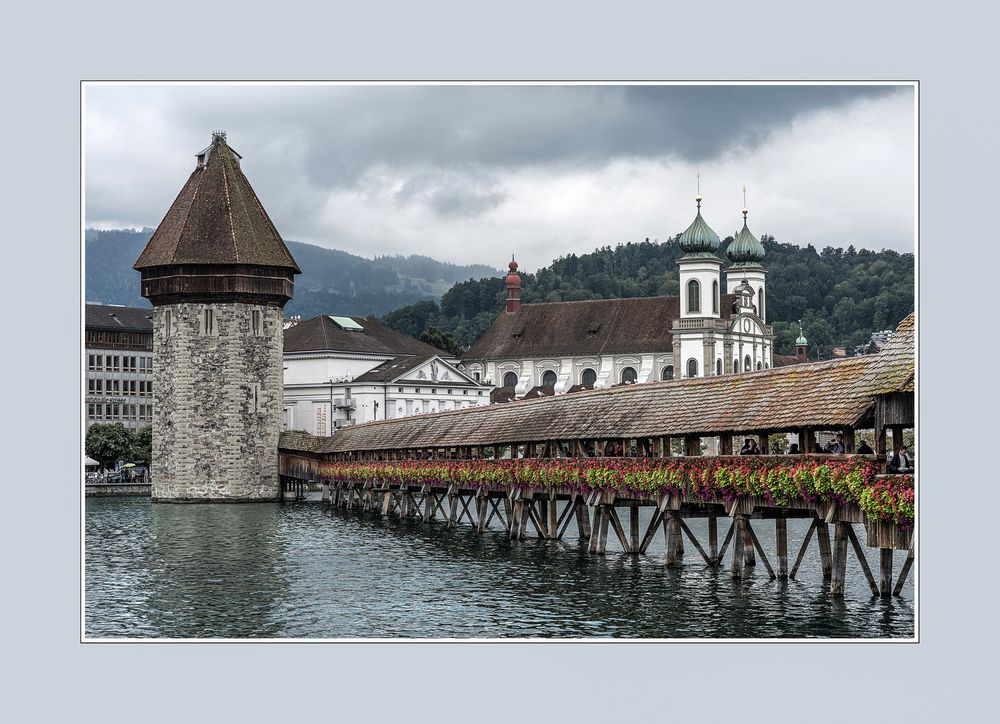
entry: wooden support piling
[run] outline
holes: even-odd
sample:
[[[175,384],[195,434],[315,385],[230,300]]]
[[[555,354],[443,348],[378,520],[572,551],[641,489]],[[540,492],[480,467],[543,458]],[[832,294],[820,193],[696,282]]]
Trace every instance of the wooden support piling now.
[[[578,530],[578,535],[581,540],[590,539],[592,534],[589,511],[588,507],[582,498],[578,496],[576,500],[576,515]]]
[[[748,532],[753,546],[759,554],[771,579],[775,579],[776,576],[770,563],[758,539],[748,518],[745,520],[746,528]]]
[[[781,580],[788,579],[787,529],[787,520],[784,518],[776,518],[775,523],[776,553],[778,566],[777,578]]]
[[[639,506],[635,504],[630,506],[629,530],[630,536],[629,542],[630,544],[630,552],[636,554],[640,553],[639,527]]]
[[[831,547],[829,533],[829,525],[825,521],[815,520],[815,528],[821,560],[822,573],[824,581],[830,581],[832,577],[832,564]]]
[[[733,538],[736,531],[736,527],[735,520],[731,520],[728,530],[718,554],[714,557],[715,565],[719,566],[724,558],[729,545]]]
[[[847,530],[850,524],[838,521],[835,525],[832,580],[831,585],[831,593],[835,596],[842,596],[844,592],[846,573],[847,548],[849,536]]]
[[[816,519],[813,519],[811,522],[790,573],[790,578],[795,579],[798,570],[808,548],[812,536],[816,529],[817,525]]]
[[[744,526],[745,516],[741,515],[737,515],[733,523],[735,529],[733,537],[733,552],[731,568],[731,578],[736,579],[741,579],[744,559],[744,549],[745,543]]]
[[[712,559],[705,551],[682,518],[678,516],[677,520],[681,529],[686,535],[691,542],[708,565],[712,565]]]
[[[718,547],[718,528],[717,517],[713,515],[708,518],[708,535],[709,537],[710,565],[714,565],[717,562],[719,554]]]
[[[883,597],[888,597],[892,595],[893,577],[893,549],[889,548],[880,548],[880,571],[879,594]]]
[[[756,565],[756,560],[754,552],[755,548],[753,541],[753,536],[748,517],[743,515],[743,523],[741,527],[744,540],[744,565],[750,567]]]

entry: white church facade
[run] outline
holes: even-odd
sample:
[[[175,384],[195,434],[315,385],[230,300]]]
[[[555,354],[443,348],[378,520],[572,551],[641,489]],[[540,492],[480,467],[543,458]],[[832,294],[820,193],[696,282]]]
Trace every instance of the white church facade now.
[[[766,321],[766,271],[762,265],[765,249],[747,227],[747,209],[743,209],[743,228],[724,251],[729,262],[723,291],[723,261],[719,255],[721,240],[702,217],[699,194],[696,218],[678,240],[684,255],[678,262],[680,296],[671,296],[530,304],[520,305],[521,280],[514,260],[506,277],[507,298],[505,310],[463,356],[460,368],[477,382],[507,389],[515,397],[562,393],[585,389],[694,377],[752,372],[794,362],[795,358],[773,355],[773,331]]]

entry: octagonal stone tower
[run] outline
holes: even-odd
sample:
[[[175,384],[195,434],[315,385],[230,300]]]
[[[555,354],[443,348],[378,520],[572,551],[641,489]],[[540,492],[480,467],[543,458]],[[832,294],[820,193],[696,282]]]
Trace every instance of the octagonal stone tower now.
[[[154,304],[154,408],[152,466],[152,499],[159,501],[262,501],[278,499],[280,493],[277,452],[282,412],[283,307],[293,295],[294,275],[301,272],[241,170],[240,155],[227,145],[225,133],[215,132],[210,146],[197,154],[197,165],[133,267],[141,273],[141,294]]]

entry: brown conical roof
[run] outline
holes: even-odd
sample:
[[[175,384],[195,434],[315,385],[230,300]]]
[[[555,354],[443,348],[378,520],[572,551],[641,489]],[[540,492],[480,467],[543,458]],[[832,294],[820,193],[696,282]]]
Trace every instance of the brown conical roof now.
[[[218,264],[259,265],[292,269],[294,274],[301,272],[242,171],[239,163],[241,156],[227,145],[224,132],[213,133],[212,144],[197,156],[198,164],[134,265],[137,270],[167,265],[187,264],[206,265]]]

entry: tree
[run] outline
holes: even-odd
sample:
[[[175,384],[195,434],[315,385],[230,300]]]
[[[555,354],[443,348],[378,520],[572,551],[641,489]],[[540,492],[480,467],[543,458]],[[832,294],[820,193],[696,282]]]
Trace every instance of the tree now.
[[[142,464],[148,467],[151,463],[152,433],[152,427],[147,425],[138,429],[131,434],[132,450],[132,458],[134,462]]]
[[[453,336],[449,333],[441,331],[434,327],[427,327],[420,336],[420,341],[446,351],[457,357],[461,355],[463,350]]]
[[[119,460],[130,460],[132,456],[132,442],[130,434],[121,423],[101,424],[97,423],[91,426],[87,431],[85,441],[85,451],[87,455],[100,463],[102,470],[107,467],[115,465]]]

